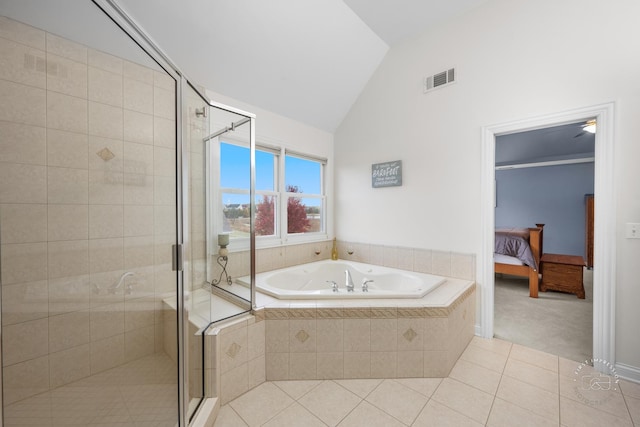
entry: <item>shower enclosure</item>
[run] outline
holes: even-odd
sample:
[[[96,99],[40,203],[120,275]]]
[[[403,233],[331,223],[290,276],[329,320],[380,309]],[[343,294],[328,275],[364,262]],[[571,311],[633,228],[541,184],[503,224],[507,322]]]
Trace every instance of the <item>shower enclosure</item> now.
[[[2,425],[120,425],[187,426],[205,398],[214,397],[206,371],[208,354],[204,339],[213,322],[251,310],[251,289],[235,292],[234,284],[213,284],[223,265],[231,278],[252,273],[253,236],[249,214],[247,234],[238,238],[210,199],[221,177],[211,136],[221,121],[228,125],[246,120],[234,134],[252,148],[254,116],[211,103],[179,70],[111,0],[52,2],[43,0],[0,3],[0,237]],[[230,242],[221,253],[216,237],[230,232]]]

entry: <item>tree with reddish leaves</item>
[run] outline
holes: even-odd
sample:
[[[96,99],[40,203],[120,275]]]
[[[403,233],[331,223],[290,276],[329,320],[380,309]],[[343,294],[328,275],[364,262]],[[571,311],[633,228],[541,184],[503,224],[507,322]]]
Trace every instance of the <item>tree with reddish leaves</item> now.
[[[289,197],[287,204],[287,216],[288,228],[287,232],[290,234],[297,233],[302,233],[308,231],[310,227],[310,222],[307,216],[306,207],[299,198]],[[256,214],[255,227],[257,235],[273,235],[275,230],[274,221],[274,197],[264,195],[262,200],[256,207]],[[288,185],[286,191],[290,193],[299,193],[302,191],[296,186]]]
[[[274,197],[264,195],[262,201],[256,206],[256,219],[255,223],[256,235],[273,235],[275,230],[274,225]]]
[[[290,197],[287,204],[287,214],[288,232],[289,234],[306,232],[310,227],[310,220],[307,218],[306,207],[300,200],[302,199]],[[290,193],[298,193],[302,192],[297,186],[287,185],[286,191]]]

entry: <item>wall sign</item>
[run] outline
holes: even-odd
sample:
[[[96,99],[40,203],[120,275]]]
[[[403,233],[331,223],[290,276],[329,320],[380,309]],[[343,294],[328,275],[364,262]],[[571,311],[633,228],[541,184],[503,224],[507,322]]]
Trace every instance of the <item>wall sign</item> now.
[[[372,187],[375,188],[397,186],[402,186],[402,160],[396,160],[398,161],[384,162],[385,163],[372,164]]]

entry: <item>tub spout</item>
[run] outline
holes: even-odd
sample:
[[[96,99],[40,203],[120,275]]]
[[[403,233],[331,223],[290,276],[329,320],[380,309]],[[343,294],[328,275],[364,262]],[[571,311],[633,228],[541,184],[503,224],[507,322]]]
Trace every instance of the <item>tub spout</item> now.
[[[345,271],[345,285],[348,292],[353,292],[354,290],[354,283],[352,279],[351,274],[348,269],[346,270]]]

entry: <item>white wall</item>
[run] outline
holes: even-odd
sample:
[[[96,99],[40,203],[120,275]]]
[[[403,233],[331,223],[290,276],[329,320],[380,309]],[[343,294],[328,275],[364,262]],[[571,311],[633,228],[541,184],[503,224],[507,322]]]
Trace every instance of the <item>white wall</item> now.
[[[480,256],[480,211],[481,127],[613,101],[616,105],[615,151],[616,155],[618,250],[617,281],[616,361],[640,369],[640,337],[634,329],[640,322],[640,313],[636,308],[640,295],[637,279],[640,275],[640,240],[624,239],[624,222],[640,222],[640,195],[634,183],[640,182],[640,170],[631,163],[640,157],[640,145],[635,142],[637,118],[640,114],[640,55],[640,30],[636,18],[640,12],[640,2],[633,0],[613,0],[605,4],[594,0],[542,0],[534,2],[523,0],[492,0],[447,24],[391,49],[335,135],[336,231],[339,239],[475,253]],[[372,189],[370,182],[371,163],[403,159],[403,187]],[[422,77],[456,66],[458,82],[425,95],[422,91]]]

